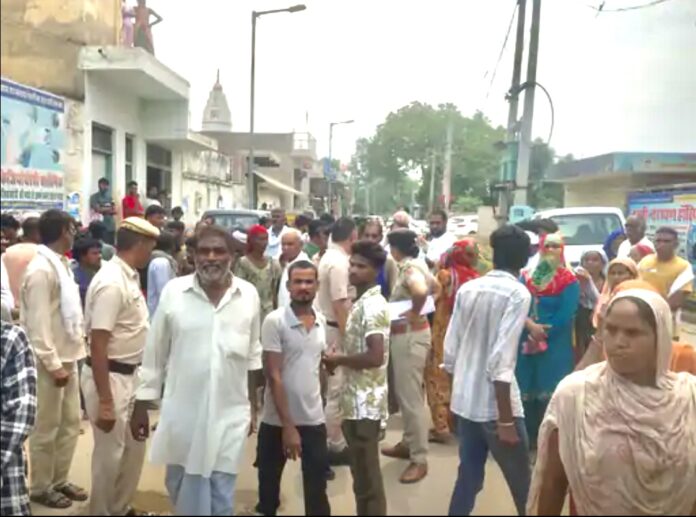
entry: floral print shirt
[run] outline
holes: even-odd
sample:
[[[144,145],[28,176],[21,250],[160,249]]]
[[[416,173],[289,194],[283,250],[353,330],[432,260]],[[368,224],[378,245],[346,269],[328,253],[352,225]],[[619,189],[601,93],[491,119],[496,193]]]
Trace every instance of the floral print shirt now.
[[[347,355],[363,354],[367,349],[366,338],[371,335],[380,334],[384,335],[384,361],[379,368],[359,370],[344,368],[344,384],[340,402],[340,408],[343,419],[356,420],[364,419],[377,420],[386,420],[388,416],[387,385],[387,369],[389,349],[390,317],[387,300],[382,296],[380,286],[376,285],[368,290],[354,302],[347,324],[344,342],[344,350]]]

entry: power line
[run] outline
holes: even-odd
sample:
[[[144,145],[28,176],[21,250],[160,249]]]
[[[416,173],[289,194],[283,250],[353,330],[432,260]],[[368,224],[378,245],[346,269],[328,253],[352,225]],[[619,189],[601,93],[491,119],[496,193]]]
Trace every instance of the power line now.
[[[540,88],[545,94],[548,100],[550,105],[551,115],[551,119],[549,135],[546,142],[549,147],[553,133],[555,122],[555,109],[553,101],[547,89],[541,84],[536,81],[532,82],[527,81],[527,82],[521,84],[515,93],[512,90],[508,92],[508,96],[514,94],[518,95],[524,90],[532,86],[536,86]]]
[[[486,94],[485,98],[488,99],[489,95],[491,91],[498,68],[501,61],[508,42],[511,31],[515,18],[517,12],[518,2],[515,2],[514,8],[512,14],[506,33],[500,52],[494,67]],[[484,75],[484,79],[488,75],[487,71]]]
[[[592,5],[586,4],[587,7],[596,11],[599,13],[608,12],[623,12],[637,10],[652,7],[666,2],[670,0],[653,0],[647,3],[631,6],[621,8],[607,9],[605,6],[607,2],[603,0],[601,4],[597,7]]]

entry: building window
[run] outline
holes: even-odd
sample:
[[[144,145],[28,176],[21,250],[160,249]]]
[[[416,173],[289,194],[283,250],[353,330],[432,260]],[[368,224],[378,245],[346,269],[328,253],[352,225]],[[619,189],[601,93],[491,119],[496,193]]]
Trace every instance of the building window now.
[[[95,186],[99,178],[107,178],[111,183],[113,178],[113,132],[111,128],[93,123],[92,126],[92,168],[93,182]]]
[[[127,189],[127,184],[134,180],[133,165],[133,136],[126,134],[125,139],[125,169],[126,191]]]
[[[172,154],[169,150],[156,145],[148,144],[146,149],[147,155],[147,193],[153,187],[157,188],[159,200],[163,207],[167,209],[171,209],[172,162]]]

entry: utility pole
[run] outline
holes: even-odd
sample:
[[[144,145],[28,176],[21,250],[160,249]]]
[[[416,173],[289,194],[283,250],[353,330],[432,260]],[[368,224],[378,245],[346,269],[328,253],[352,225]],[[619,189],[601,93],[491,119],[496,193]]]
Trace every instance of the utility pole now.
[[[329,145],[328,168],[329,174],[327,179],[328,197],[328,202],[327,213],[333,215],[333,204],[332,200],[333,194],[332,190],[333,178],[332,153],[332,149],[333,131],[334,123],[330,123],[329,140]]]
[[[529,53],[523,115],[522,119],[520,135],[518,163],[516,180],[515,203],[521,205],[527,205],[529,167],[530,169],[532,127],[536,81],[537,62],[539,43],[540,17],[541,13],[541,0],[533,0],[532,22],[531,23]]]
[[[255,73],[256,61],[255,57],[256,39],[256,22],[258,15],[256,11],[252,11],[252,31],[251,54],[250,89],[250,117],[249,140],[248,166],[247,171],[247,196],[248,208],[253,210],[257,208],[256,203],[256,186],[254,174],[254,138],[255,98]]]
[[[526,0],[518,0],[516,38],[512,79],[509,99],[509,108],[505,147],[502,169],[501,179],[503,183],[514,181],[517,166],[517,145],[519,89],[524,48],[524,36],[526,16]],[[499,214],[507,221],[511,200],[509,188],[499,192]]]
[[[434,208],[435,194],[435,189],[436,163],[436,152],[435,149],[431,150],[431,160],[430,169],[431,173],[429,193],[429,209],[431,213]]]
[[[452,163],[453,126],[452,120],[450,117],[447,128],[446,146],[445,151],[442,186],[443,204],[444,204],[443,208],[447,211],[449,211],[451,200],[451,185]]]

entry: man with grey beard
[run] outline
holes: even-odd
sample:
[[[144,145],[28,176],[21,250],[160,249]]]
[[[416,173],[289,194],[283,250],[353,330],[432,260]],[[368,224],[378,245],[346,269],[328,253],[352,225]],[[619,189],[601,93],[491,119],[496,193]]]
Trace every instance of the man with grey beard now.
[[[194,255],[196,270],[194,274],[171,280],[163,290],[147,341],[130,431],[137,440],[145,440],[149,433],[148,411],[161,399],[161,414],[150,449],[150,462],[166,466],[166,486],[177,515],[233,515],[234,491],[240,461],[251,422],[248,382],[252,371],[256,377],[262,367],[260,337],[260,302],[255,286],[232,275],[233,247],[229,234],[221,227],[210,225],[199,229]]]

